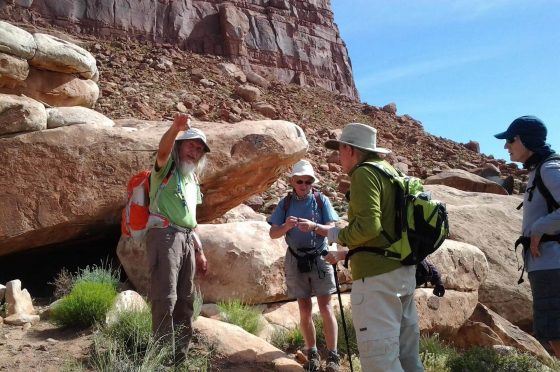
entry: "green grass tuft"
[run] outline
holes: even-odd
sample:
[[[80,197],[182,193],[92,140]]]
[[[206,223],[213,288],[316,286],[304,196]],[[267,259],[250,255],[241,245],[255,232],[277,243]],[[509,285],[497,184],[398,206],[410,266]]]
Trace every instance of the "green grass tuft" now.
[[[255,308],[242,302],[240,299],[233,299],[228,301],[218,303],[217,306],[224,317],[224,321],[239,326],[248,332],[256,335],[262,330],[264,325],[261,320],[261,312]]]
[[[117,293],[114,287],[109,284],[91,282],[83,281],[75,285],[69,295],[65,297],[53,308],[51,317],[54,323],[63,326],[86,328],[95,324],[95,323],[104,321],[106,313],[112,305]]]
[[[304,347],[305,345],[303,335],[299,326],[299,324],[296,328],[290,329],[277,329],[273,332],[271,336],[270,343],[279,349],[290,352],[293,352]]]

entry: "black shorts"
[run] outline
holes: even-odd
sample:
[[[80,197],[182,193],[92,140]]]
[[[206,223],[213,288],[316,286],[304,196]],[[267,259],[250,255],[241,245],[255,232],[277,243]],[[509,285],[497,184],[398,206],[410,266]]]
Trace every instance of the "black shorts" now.
[[[533,299],[533,327],[536,338],[542,341],[560,340],[560,268],[553,270],[547,270],[533,271],[528,273]]]

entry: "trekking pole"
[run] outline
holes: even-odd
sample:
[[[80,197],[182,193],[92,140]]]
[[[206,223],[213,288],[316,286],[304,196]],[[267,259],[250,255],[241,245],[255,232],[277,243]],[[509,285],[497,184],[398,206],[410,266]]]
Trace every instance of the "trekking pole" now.
[[[341,317],[343,328],[347,350],[348,358],[350,366],[350,371],[353,372],[353,368],[351,356],[351,352],[349,343],[348,336],[344,314],[339,283],[337,272],[337,264],[332,264],[333,268],[336,287],[339,303]]]

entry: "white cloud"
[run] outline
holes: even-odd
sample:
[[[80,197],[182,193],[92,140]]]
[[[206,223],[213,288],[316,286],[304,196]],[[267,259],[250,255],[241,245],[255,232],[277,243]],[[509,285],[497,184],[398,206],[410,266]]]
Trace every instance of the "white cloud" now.
[[[397,80],[425,75],[444,70],[453,67],[475,63],[496,58],[502,53],[497,49],[483,51],[472,51],[456,56],[449,56],[416,62],[411,64],[403,65],[390,68],[383,70],[379,70],[358,79],[357,83],[360,89],[367,89],[373,86],[389,83]]]

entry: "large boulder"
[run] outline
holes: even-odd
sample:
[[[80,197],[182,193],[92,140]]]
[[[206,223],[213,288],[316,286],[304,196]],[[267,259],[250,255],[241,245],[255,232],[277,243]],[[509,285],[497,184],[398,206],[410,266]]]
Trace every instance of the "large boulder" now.
[[[80,124],[96,125],[110,127],[114,126],[114,122],[104,115],[94,110],[85,107],[77,106],[72,107],[63,107],[47,108],[47,128],[51,129],[59,127]]]
[[[508,193],[501,185],[477,175],[461,169],[452,169],[450,170],[445,170],[438,174],[427,178],[424,182],[427,185],[436,185],[434,184],[446,185],[460,190],[508,195]]]
[[[0,136],[7,134],[36,131],[47,128],[47,114],[44,105],[33,99],[23,96],[19,96],[0,93]]]
[[[98,74],[97,70],[96,61],[92,54],[86,50],[74,44],[51,35],[36,33],[32,36],[34,36],[37,47],[36,53],[30,61],[31,65],[40,69],[65,73],[70,74],[77,74],[86,79],[90,79]]]
[[[486,256],[489,266],[488,275],[479,290],[479,302],[487,306],[504,318],[525,330],[530,330],[532,326],[532,299],[528,280],[518,286],[517,281],[519,277],[518,262],[521,258],[518,251],[518,260],[512,250],[521,230],[522,213],[516,209],[522,199],[518,196],[499,195],[487,193],[466,192],[442,185],[430,185],[425,188],[432,192],[434,198],[441,200],[447,204],[452,239],[471,244],[479,248]]]
[[[296,361],[290,358],[282,351],[273,346],[261,338],[247,332],[238,326],[216,320],[203,317],[198,317],[193,324],[193,328],[209,343],[213,345],[218,353],[224,357],[233,368],[233,370],[247,370],[248,365],[257,370],[296,372],[302,372],[305,370]]]
[[[212,302],[225,301],[229,299],[241,299],[245,302],[252,303],[264,303],[287,299],[283,268],[284,256],[287,248],[282,238],[273,240],[268,236],[269,226],[266,222],[248,221],[214,225],[199,224],[197,231],[202,241],[209,266],[209,271],[205,277],[197,278],[196,282],[200,287],[205,302]],[[122,237],[116,251],[129,279],[140,293],[148,294],[149,286],[149,269],[147,261],[145,243]]]
[[[22,81],[13,79],[6,77],[0,77],[0,93],[15,94],[22,94],[52,106],[82,106],[90,108],[94,106],[99,96],[99,86],[92,80],[82,79],[72,74],[41,70],[34,68],[30,68],[28,78]]]
[[[0,51],[26,60],[32,58],[36,52],[37,46],[33,35],[22,29],[7,22],[0,21]],[[0,8],[2,5],[0,2]]]
[[[502,345],[515,347],[518,350],[535,355],[542,360],[551,361],[551,357],[541,344],[532,336],[523,331],[482,304],[478,304],[475,310],[469,319],[461,328],[453,340],[454,344],[460,347],[471,347],[475,345],[485,347],[491,347],[495,345]]]
[[[415,299],[418,312],[420,329],[425,332],[447,335],[455,334],[472,314],[477,305],[479,289],[487,277],[489,270],[488,262],[481,250],[472,245],[447,239],[436,252],[429,256],[429,260],[437,268],[441,275],[443,283],[446,289],[445,295],[441,298],[434,295],[432,288],[418,288],[415,293]]]
[[[11,79],[18,80],[25,80],[29,73],[29,65],[26,60],[21,59],[5,53],[0,53],[0,77],[5,76]]]
[[[160,138],[169,127],[170,122],[145,122],[133,120],[122,120],[112,128],[87,125],[76,125],[0,138],[0,162],[18,165],[0,167],[0,255],[89,236],[117,227],[126,198],[126,183],[130,177],[141,170],[151,168]],[[198,211],[198,222],[211,221],[255,194],[265,191],[294,163],[303,157],[308,145],[302,130],[292,123],[284,121],[258,121],[235,124],[194,123],[207,134],[211,149],[207,171],[201,180],[204,202]]]

